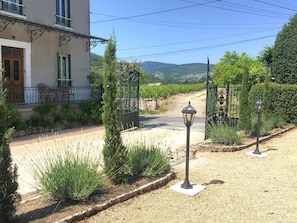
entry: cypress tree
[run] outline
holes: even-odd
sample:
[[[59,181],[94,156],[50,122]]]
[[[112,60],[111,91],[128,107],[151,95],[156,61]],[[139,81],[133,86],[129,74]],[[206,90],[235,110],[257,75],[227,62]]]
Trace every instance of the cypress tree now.
[[[263,105],[264,103],[263,110],[263,116],[266,121],[269,117],[270,98],[270,93],[269,95],[270,88],[269,83],[270,79],[270,75],[268,71],[267,70],[264,83],[263,96]]]
[[[10,222],[15,214],[17,202],[20,200],[20,196],[17,192],[18,187],[17,176],[17,167],[15,163],[13,166],[12,161],[11,154],[9,145],[12,139],[13,128],[9,128],[8,117],[9,116],[8,112],[8,108],[6,102],[6,90],[3,90],[3,86],[0,80],[0,222]]]
[[[297,25],[297,14],[290,19],[289,23],[284,25],[282,29],[278,34],[275,41],[274,45],[272,69],[273,74],[276,78],[276,82],[282,84],[297,84],[297,53],[296,55],[297,49],[297,37],[296,33]]]
[[[105,129],[105,143],[103,148],[104,170],[107,175],[112,182],[116,184],[125,183],[127,182],[128,171],[127,162],[128,164],[127,150],[122,142],[121,133],[121,125],[119,119],[119,113],[118,109],[119,105],[118,94],[118,81],[116,73],[116,67],[117,63],[116,56],[116,46],[114,37],[111,37],[108,44],[104,54],[104,65],[103,86],[104,90],[103,97],[103,110],[102,119]]]
[[[239,120],[238,125],[239,129],[243,130],[246,132],[248,132],[251,128],[251,113],[249,103],[248,95],[249,95],[248,76],[249,76],[248,69],[246,68],[243,74],[242,81],[240,96],[239,101]]]

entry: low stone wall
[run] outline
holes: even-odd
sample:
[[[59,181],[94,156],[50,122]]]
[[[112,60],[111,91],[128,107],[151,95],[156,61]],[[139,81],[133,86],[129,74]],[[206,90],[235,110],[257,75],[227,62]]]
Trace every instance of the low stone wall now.
[[[153,98],[144,98],[140,97],[139,102],[139,108],[143,110],[150,111],[159,110],[166,102],[168,98],[157,98],[159,99]]]
[[[159,106],[158,105],[158,100],[153,98],[140,98],[139,104],[139,108],[143,110],[150,111],[156,110]]]

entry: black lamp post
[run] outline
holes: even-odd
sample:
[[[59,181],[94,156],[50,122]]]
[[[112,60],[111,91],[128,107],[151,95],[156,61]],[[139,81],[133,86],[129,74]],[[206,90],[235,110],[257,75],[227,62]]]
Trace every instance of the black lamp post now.
[[[189,151],[190,133],[190,128],[194,121],[194,119],[196,112],[195,108],[191,106],[190,101],[188,105],[182,111],[183,116],[184,120],[184,124],[185,124],[187,128],[187,132],[186,149],[186,162],[185,177],[185,181],[181,184],[181,188],[188,189],[194,188],[193,187],[189,181]]]
[[[263,103],[261,99],[259,99],[256,103],[256,107],[258,115],[257,128],[257,132],[256,147],[255,151],[252,153],[259,155],[262,153],[259,150],[259,142],[260,126],[260,118],[264,103],[263,105]]]

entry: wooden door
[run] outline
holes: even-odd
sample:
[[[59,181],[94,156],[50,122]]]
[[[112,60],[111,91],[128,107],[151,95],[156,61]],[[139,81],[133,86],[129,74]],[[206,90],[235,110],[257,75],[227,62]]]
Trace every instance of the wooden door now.
[[[23,49],[10,47],[2,46],[2,63],[3,69],[2,76],[2,80],[4,80],[3,86],[8,89],[7,97],[7,101],[11,103],[19,103],[24,102],[24,80],[23,53]]]

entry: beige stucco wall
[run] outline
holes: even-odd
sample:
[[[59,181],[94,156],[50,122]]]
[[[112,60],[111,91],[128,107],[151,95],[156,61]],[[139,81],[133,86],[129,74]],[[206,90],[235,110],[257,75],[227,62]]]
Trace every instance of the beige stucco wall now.
[[[89,82],[87,76],[89,73],[90,58],[90,54],[86,47],[87,39],[75,38],[71,39],[69,42],[59,47],[59,36],[57,32],[52,32],[44,35],[32,43],[32,63],[37,64],[38,62],[38,66],[32,67],[32,86],[36,86],[39,82],[46,83],[50,86],[57,86],[57,54],[66,55],[71,55],[71,78],[73,79],[72,86],[89,86]],[[44,42],[48,43],[45,46]]]
[[[37,22],[45,24],[54,25],[56,21],[56,1],[48,0],[24,0],[23,3],[25,6],[24,11],[23,11],[28,20]],[[89,17],[89,0],[70,0],[70,15],[72,20],[71,24],[72,30],[81,33],[86,34],[90,34]]]

